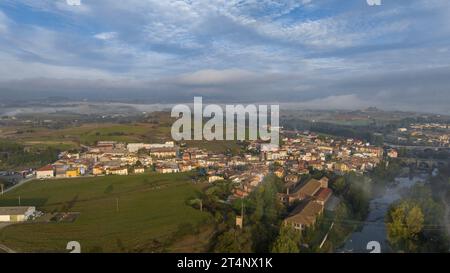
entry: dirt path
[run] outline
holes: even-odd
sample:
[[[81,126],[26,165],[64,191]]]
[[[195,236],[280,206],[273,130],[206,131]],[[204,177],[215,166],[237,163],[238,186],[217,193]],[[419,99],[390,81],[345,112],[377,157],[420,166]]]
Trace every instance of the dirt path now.
[[[0,244],[0,250],[5,252],[8,253],[16,253],[15,251],[2,244]]]
[[[35,177],[31,177],[33,178],[29,178],[21,180],[19,183],[13,186],[8,188],[5,190],[4,190],[3,194],[5,194],[10,191],[23,185],[27,183],[36,179]]]

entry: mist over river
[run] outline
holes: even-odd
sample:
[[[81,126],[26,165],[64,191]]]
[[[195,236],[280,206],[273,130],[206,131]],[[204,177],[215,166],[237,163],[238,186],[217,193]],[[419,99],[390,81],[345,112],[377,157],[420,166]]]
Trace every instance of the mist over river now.
[[[391,251],[387,239],[387,233],[385,223],[385,217],[390,205],[401,198],[401,193],[406,189],[410,188],[416,184],[416,183],[425,181],[427,178],[427,174],[423,174],[412,177],[414,178],[404,177],[398,177],[394,186],[388,187],[382,196],[376,197],[370,201],[369,215],[361,228],[351,234],[342,248],[337,250],[337,252],[363,253],[367,253],[371,252],[372,248],[368,248],[368,243],[374,241],[380,244],[382,253],[389,252]]]

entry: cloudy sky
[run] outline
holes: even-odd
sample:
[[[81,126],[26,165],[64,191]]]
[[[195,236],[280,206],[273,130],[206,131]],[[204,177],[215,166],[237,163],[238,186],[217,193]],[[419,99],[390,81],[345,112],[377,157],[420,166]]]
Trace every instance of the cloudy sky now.
[[[0,0],[0,99],[43,98],[50,96],[64,96],[75,99],[122,99],[155,102],[169,102],[192,101],[194,95],[202,95],[205,100],[224,102],[297,102],[304,107],[353,109],[375,106],[385,109],[412,110],[450,114],[450,0],[382,0],[382,6],[369,6],[365,0],[125,0]]]

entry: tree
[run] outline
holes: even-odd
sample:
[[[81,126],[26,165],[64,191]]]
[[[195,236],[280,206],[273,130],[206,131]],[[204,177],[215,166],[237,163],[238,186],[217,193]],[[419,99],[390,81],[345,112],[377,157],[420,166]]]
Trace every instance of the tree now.
[[[299,253],[300,249],[299,247],[300,239],[300,232],[294,229],[293,227],[289,226],[281,226],[279,234],[272,248],[272,253]]]
[[[347,185],[346,184],[345,178],[341,176],[342,177],[338,177],[334,183],[333,182],[332,187],[336,194],[340,195],[344,193],[345,190]]]
[[[270,247],[276,238],[279,230],[280,217],[283,211],[283,207],[277,199],[277,196],[279,180],[274,176],[267,176],[263,182],[251,195],[249,199],[249,211],[251,212],[251,216],[249,217],[252,235],[253,246],[253,250],[258,253],[264,253],[270,251]]]
[[[251,253],[252,249],[251,234],[245,230],[241,230],[231,229],[225,232],[217,238],[217,242],[214,249],[216,253]]]
[[[143,166],[142,162],[138,160],[135,165],[137,167],[142,167]]]
[[[388,239],[392,246],[409,251],[413,251],[417,250],[417,242],[419,233],[422,231],[424,222],[424,215],[419,205],[411,201],[404,201],[391,209],[388,215],[387,231],[388,235]]]

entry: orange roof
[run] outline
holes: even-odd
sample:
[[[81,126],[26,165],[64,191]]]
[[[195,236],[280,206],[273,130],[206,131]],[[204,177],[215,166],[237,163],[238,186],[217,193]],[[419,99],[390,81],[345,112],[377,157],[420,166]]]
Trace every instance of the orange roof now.
[[[38,171],[53,171],[54,169],[52,165],[48,165],[46,166],[45,166],[37,170]]]
[[[328,188],[323,188],[316,194],[316,198],[321,201],[325,201],[328,200],[328,199],[331,195],[332,194],[332,190]]]

